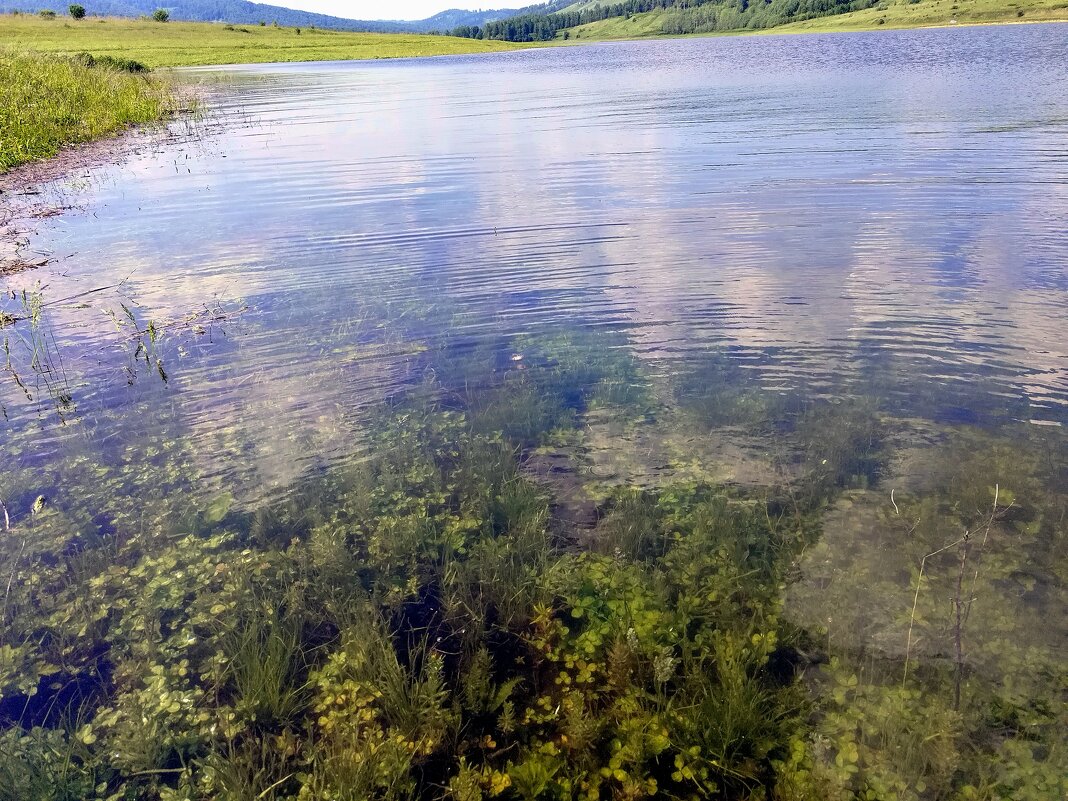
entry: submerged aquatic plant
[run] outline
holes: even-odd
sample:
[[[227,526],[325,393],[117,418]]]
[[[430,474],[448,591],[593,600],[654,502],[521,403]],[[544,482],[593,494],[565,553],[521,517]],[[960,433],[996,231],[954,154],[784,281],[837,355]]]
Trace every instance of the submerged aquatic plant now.
[[[664,480],[658,487],[600,486],[593,520],[579,526],[560,513],[553,485],[528,466],[547,444],[582,442],[582,421],[611,403],[640,418],[650,409],[645,392],[620,392],[624,375],[643,385],[636,365],[593,360],[588,341],[510,347],[528,366],[486,379],[482,390],[426,381],[365,420],[366,456],[301,482],[292,492],[251,510],[215,486],[203,508],[190,507],[199,478],[189,442],[124,450],[120,459],[82,453],[48,478],[49,488],[92,479],[107,500],[89,511],[62,497],[33,510],[45,486],[31,470],[6,472],[0,487],[11,520],[0,549],[12,572],[0,658],[0,777],[45,798],[315,800],[436,798],[567,799],[993,799],[1059,791],[1058,668],[1037,658],[1045,676],[1028,683],[1020,666],[1000,689],[972,677],[988,650],[988,582],[1020,573],[1005,559],[1002,526],[1056,549],[1065,506],[1031,509],[1047,492],[1036,478],[1018,477],[1015,505],[995,483],[994,516],[982,492],[958,481],[959,505],[904,492],[893,496],[898,516],[861,475],[885,476],[883,426],[832,405],[784,421],[782,433],[799,464],[794,484],[756,488]],[[784,595],[810,558],[854,557],[822,528],[832,510],[873,531],[859,499],[878,496],[905,563],[945,543],[946,520],[967,521],[970,547],[927,559],[915,613],[917,639],[905,646],[908,609],[899,612],[893,640],[906,654],[876,654],[791,623]],[[931,658],[936,578],[953,592],[966,645],[949,661]],[[498,424],[513,406],[529,411],[512,427]],[[963,689],[958,710],[952,700],[955,680]],[[131,312],[122,326],[144,331]]]
[[[47,394],[61,421],[66,422],[75,411],[70,379],[53,330],[46,316],[46,306],[41,291],[24,290],[18,295],[22,308],[22,314],[12,322],[26,321],[27,326],[14,326],[10,329],[13,336],[4,336],[5,371],[30,403],[37,403],[41,394]],[[13,357],[13,349],[18,355]]]
[[[703,748],[689,717],[712,702],[670,704],[667,698],[734,697],[723,672],[708,675],[698,656],[711,634],[745,620],[743,638],[757,642],[749,613],[725,614],[735,603],[752,610],[755,596],[736,584],[717,601],[715,614],[700,613],[704,600],[679,601],[675,589],[693,560],[670,558],[683,541],[680,525],[707,539],[702,527],[722,513],[715,535],[722,547],[703,558],[709,576],[726,571],[741,579],[760,562],[730,544],[757,534],[758,518],[726,504],[686,518],[679,498],[656,499],[659,551],[621,560],[574,553],[566,540],[552,535],[546,493],[520,474],[517,451],[499,438],[475,433],[461,413],[413,408],[392,415],[382,428],[375,457],[337,484],[333,513],[277,545],[266,530],[258,547],[234,534],[125,546],[109,553],[108,567],[88,568],[88,556],[44,570],[51,601],[43,603],[34,584],[18,582],[15,642],[43,624],[52,634],[25,653],[45,673],[90,679],[102,657],[109,663],[108,680],[79,702],[93,711],[82,741],[114,790],[150,796],[180,790],[321,798],[400,798],[462,775],[482,792],[525,794],[648,795],[658,787],[691,786],[690,778],[674,779],[673,755]],[[772,774],[769,749],[701,756],[714,784],[742,771],[759,783]],[[23,704],[39,720],[50,702],[7,680],[4,703]],[[789,687],[761,674],[757,656],[750,679],[768,699]],[[256,770],[257,741],[290,743]],[[111,601],[97,611],[82,595],[87,585]],[[35,549],[19,571],[42,571],[43,554]],[[768,636],[762,654],[774,649],[775,636]],[[739,733],[758,720],[731,724]]]

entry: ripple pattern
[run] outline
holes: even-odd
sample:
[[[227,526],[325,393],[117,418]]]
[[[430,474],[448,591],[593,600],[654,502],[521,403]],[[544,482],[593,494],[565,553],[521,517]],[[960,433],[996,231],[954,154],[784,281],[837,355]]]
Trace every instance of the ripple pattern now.
[[[43,224],[31,247],[57,259],[39,279],[48,299],[111,286],[85,303],[59,304],[49,314],[50,331],[75,389],[78,416],[60,426],[9,384],[1,385],[9,443],[33,437],[16,455],[22,462],[59,458],[72,440],[117,441],[144,436],[154,423],[178,428],[204,458],[208,480],[271,487],[339,454],[353,438],[353,411],[423,377],[411,342],[387,335],[395,326],[418,335],[422,347],[476,348],[562,326],[607,328],[622,333],[638,356],[667,375],[713,352],[727,353],[770,391],[878,394],[906,415],[965,409],[975,420],[1068,420],[1068,25],[1035,25],[829,36],[724,38],[617,44],[411,61],[262,66],[193,72],[211,80],[213,116],[203,132],[55,189],[75,197],[80,210]],[[228,321],[163,346],[170,382],[128,381],[129,356],[101,326],[101,312],[122,302],[143,319],[178,321],[205,309],[225,309]]]

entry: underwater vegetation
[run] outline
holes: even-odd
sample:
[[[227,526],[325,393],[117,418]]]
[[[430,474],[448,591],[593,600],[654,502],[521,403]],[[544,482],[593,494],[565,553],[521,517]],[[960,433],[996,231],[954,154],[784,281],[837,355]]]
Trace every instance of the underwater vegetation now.
[[[3,474],[0,672],[0,799],[359,801],[366,799],[945,799],[1056,799],[1065,793],[1066,677],[1053,626],[1027,622],[1027,609],[1064,610],[1065,451],[1061,440],[1005,442],[961,429],[939,439],[941,459],[912,485],[898,487],[892,446],[900,426],[863,402],[803,404],[757,396],[755,387],[723,394],[715,424],[776,432],[781,479],[758,487],[666,474],[656,485],[639,486],[620,475],[602,483],[579,470],[598,414],[655,429],[694,412],[676,398],[700,395],[691,389],[662,399],[628,351],[607,335],[565,333],[513,339],[473,353],[424,352],[427,378],[368,413],[363,453],[267,503],[243,508],[226,495],[195,504],[197,479],[182,441],[126,448],[120,470],[88,450],[46,478],[27,469]],[[533,467],[551,450],[588,489],[597,514],[584,523],[565,513],[552,479]],[[73,502],[63,489],[93,479],[107,500],[91,510]],[[827,610],[853,618],[840,629],[826,622]],[[881,617],[865,606],[865,592],[886,606]],[[831,525],[849,513],[853,527]]]
[[[95,383],[115,383],[108,372],[102,382],[96,362],[88,365],[64,358],[64,344],[53,318],[71,307],[99,309],[98,323],[91,327],[90,335],[99,341],[98,351],[122,376],[124,383],[131,386],[144,376],[166,383],[169,379],[170,360],[180,360],[194,342],[212,342],[215,334],[224,333],[223,326],[242,314],[246,308],[231,305],[225,308],[215,303],[207,304],[174,318],[154,320],[147,317],[137,303],[121,294],[91,307],[89,298],[102,289],[56,299],[47,299],[39,283],[32,288],[6,294],[0,302],[0,389],[14,389],[15,404],[33,409],[41,419],[52,414],[63,424],[78,421],[78,395]],[[9,419],[9,402],[0,397],[0,418]]]

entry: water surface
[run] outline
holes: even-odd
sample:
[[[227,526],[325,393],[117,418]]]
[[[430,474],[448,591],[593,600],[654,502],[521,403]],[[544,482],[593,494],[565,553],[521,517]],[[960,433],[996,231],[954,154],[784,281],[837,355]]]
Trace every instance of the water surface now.
[[[768,391],[875,395],[893,413],[996,425],[1013,419],[1061,423],[1068,409],[1065,215],[1068,210],[1066,49],[1063,25],[835,36],[743,38],[612,44],[466,58],[234,68],[212,101],[227,124],[205,137],[92,173],[74,213],[43,225],[31,248],[58,260],[18,283],[43,282],[47,301],[117,282],[145,319],[170,321],[209,307],[248,308],[219,336],[167,354],[169,385],[109,380],[121,369],[97,312],[114,298],[94,295],[92,310],[63,308],[52,315],[77,411],[66,428],[4,385],[8,433],[34,431],[34,452],[58,452],[70,438],[103,439],[128,427],[131,413],[171,419],[228,480],[254,460],[291,475],[345,451],[351,409],[407,379],[405,358],[361,358],[361,320],[366,306],[432,310],[417,338],[431,347],[464,348],[563,325],[620,330],[634,353],[670,374],[711,352],[726,354]],[[246,458],[230,459],[217,447],[220,434],[241,427]]]

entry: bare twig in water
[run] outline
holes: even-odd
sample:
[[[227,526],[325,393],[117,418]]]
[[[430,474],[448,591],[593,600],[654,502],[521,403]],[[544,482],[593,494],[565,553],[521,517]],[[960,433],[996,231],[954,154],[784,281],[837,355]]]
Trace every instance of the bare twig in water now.
[[[984,535],[977,556],[969,594],[969,599],[966,604],[963,623],[967,623],[975,596],[975,592],[984,551],[989,538],[990,532],[997,515],[1000,492],[1000,486],[995,484],[995,496],[991,513],[984,526]],[[1014,504],[1013,500],[1005,510],[1011,509]]]
[[[907,680],[915,620],[927,560],[958,546],[960,550],[960,564],[953,603],[954,607],[954,648],[955,654],[954,709],[959,709],[964,670],[963,632],[971,612],[983,554],[993,525],[997,520],[1001,486],[995,485],[994,498],[990,514],[982,526],[983,536],[976,558],[968,599],[963,598],[963,587],[973,534],[966,530],[963,536],[943,547],[924,556],[921,561],[908,632],[902,682],[903,688]]]
[[[921,561],[916,590],[909,625],[903,674],[902,687],[904,687],[907,679],[914,626],[920,593],[927,560],[952,548],[964,541],[967,535],[939,549],[924,556]]]
[[[0,623],[6,624],[7,618],[10,594],[15,576],[26,546],[26,537],[24,536],[21,541],[19,551],[12,565],[5,591],[4,596],[2,615],[0,615]],[[1,499],[0,506],[3,510],[4,517],[5,533],[10,532],[10,519],[7,507]]]
[[[969,534],[967,532],[960,547],[960,568],[958,574],[954,599],[954,648],[955,668],[953,709],[959,712],[964,666],[963,637],[963,626],[962,587],[967,563],[970,540]]]
[[[115,289],[123,285],[125,281],[119,283],[95,288],[87,291],[56,300],[50,301],[41,305],[44,307],[49,307],[75,300],[79,300],[88,296],[106,291],[111,289]]]
[[[984,535],[979,547],[968,598],[964,599],[962,592],[969,554],[970,541],[967,537],[961,547],[961,558],[954,600],[955,623],[954,635],[955,657],[954,710],[959,710],[964,672],[963,630],[968,620],[975,598],[975,593],[983,554],[993,525],[997,518],[1000,493],[1000,485],[995,485],[994,499],[990,514],[983,527]]]

